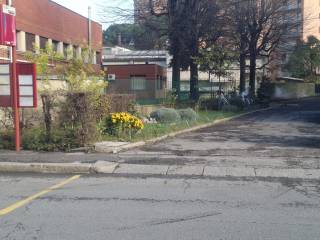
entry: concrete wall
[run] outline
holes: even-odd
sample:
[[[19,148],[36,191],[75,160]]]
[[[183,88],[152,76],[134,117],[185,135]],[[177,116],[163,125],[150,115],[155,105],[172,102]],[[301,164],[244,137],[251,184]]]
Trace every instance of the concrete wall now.
[[[272,99],[294,99],[308,97],[314,96],[316,95],[315,90],[315,84],[313,83],[294,83],[289,82],[291,83],[277,83],[273,84],[273,90]]]

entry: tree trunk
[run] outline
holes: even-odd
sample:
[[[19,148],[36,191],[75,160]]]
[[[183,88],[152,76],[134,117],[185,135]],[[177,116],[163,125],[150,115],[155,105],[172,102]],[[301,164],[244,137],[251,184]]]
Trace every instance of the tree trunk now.
[[[194,64],[193,58],[190,63],[190,99],[194,101],[195,102],[199,100],[199,87],[198,70],[198,66],[195,62]]]
[[[180,64],[180,60],[179,56],[176,51],[173,56],[172,63],[172,86],[176,93],[178,97],[179,100],[180,98]]]
[[[256,59],[257,61],[256,53],[255,49],[250,49],[250,96],[253,97],[255,96],[256,90]]]
[[[241,53],[240,56],[240,94],[246,91],[246,54]]]
[[[44,95],[41,95],[42,104],[44,117],[45,129],[45,133],[46,141],[48,144],[51,140],[51,133],[52,121],[52,117],[51,113],[53,105],[52,102],[51,96],[43,94]]]
[[[240,94],[246,91],[246,55],[245,38],[244,40],[242,36],[241,38],[240,47],[240,87]]]
[[[240,94],[246,91],[246,54],[244,53],[240,53]]]

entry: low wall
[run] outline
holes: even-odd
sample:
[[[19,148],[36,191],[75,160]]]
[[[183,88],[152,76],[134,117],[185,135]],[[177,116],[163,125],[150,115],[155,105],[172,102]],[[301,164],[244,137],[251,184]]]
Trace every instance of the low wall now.
[[[315,88],[315,84],[313,83],[307,83],[293,82],[290,82],[286,83],[274,83],[272,86],[272,94],[271,98],[275,100],[278,99],[295,99],[307,97],[311,97],[316,95]]]

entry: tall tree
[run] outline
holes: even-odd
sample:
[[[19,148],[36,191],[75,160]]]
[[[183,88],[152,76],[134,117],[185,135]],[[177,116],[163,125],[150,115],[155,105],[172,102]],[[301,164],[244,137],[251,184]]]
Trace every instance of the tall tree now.
[[[229,50],[230,49],[223,44],[219,43],[208,48],[200,50],[200,55],[196,60],[196,61],[199,66],[199,70],[204,72],[208,72],[210,77],[209,78],[212,76],[217,76],[219,81],[219,94],[220,96],[222,90],[221,79],[222,77],[226,77],[230,75],[230,71],[229,71],[232,64],[234,63],[235,59],[235,54]]]
[[[222,25],[220,21],[223,14],[220,10],[217,0],[168,0],[165,9],[161,14],[167,14],[169,20],[168,22],[169,48],[173,58],[172,62],[173,70],[173,78],[174,84],[179,94],[180,82],[180,69],[190,69],[190,99],[197,101],[199,97],[198,66],[195,60],[199,55],[199,50],[202,45],[209,45],[217,40],[221,35]],[[157,9],[151,4],[155,1],[149,0],[151,9]],[[159,15],[155,10],[153,14]]]
[[[243,91],[245,87],[244,74],[245,76],[245,70],[244,66],[245,60],[248,56],[250,63],[249,70],[250,68],[250,94],[254,97],[256,86],[256,79],[257,63],[257,58],[263,58],[267,59],[266,64],[269,64],[272,55],[285,40],[285,38],[292,29],[297,27],[300,23],[296,21],[287,21],[286,16],[288,13],[285,7],[288,6],[286,0],[232,0],[228,1],[233,5],[233,11],[231,11],[233,21],[237,34],[240,52],[240,74],[241,72],[240,90]]]
[[[104,45],[113,46],[117,45],[121,45],[125,47],[129,47],[131,42],[134,41],[141,30],[140,26],[132,24],[111,24],[104,32],[103,30],[103,35]]]
[[[246,90],[246,61],[248,54],[248,30],[246,22],[248,17],[246,13],[247,9],[247,3],[243,0],[233,0],[229,1],[224,1],[224,8],[227,12],[228,27],[224,33],[229,40],[234,43],[238,50],[239,56],[240,80],[239,89],[240,93],[245,92]]]
[[[255,97],[256,81],[257,59],[260,57],[264,57],[268,59],[281,43],[284,38],[291,29],[297,26],[298,22],[292,21],[287,21],[283,18],[287,14],[284,9],[287,2],[286,0],[247,0],[247,17],[248,39],[250,63],[250,95]]]
[[[317,75],[317,71],[320,67],[320,42],[315,36],[310,36],[306,42],[300,41],[295,48],[289,59],[288,63],[286,64],[285,68],[291,76],[299,78],[306,78],[313,77]]]

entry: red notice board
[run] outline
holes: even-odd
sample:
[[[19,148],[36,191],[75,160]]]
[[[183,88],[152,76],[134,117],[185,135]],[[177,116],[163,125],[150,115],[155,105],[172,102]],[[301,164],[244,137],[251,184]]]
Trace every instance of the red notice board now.
[[[11,68],[11,64],[0,64],[0,107],[11,107],[11,90],[12,92],[11,85],[11,74],[10,76]]]
[[[36,65],[31,63],[16,63],[17,68],[18,104],[19,108],[37,108],[37,93],[36,70]],[[0,64],[0,107],[11,107],[13,99],[12,98],[12,91],[11,74],[12,64]]]
[[[12,46],[16,46],[16,12],[15,8],[12,7],[7,5],[0,5],[0,45]]]
[[[31,63],[17,63],[17,74],[18,88],[18,92],[19,100],[18,98],[19,107],[22,108],[36,108],[37,106],[37,92],[36,71],[36,65]]]

